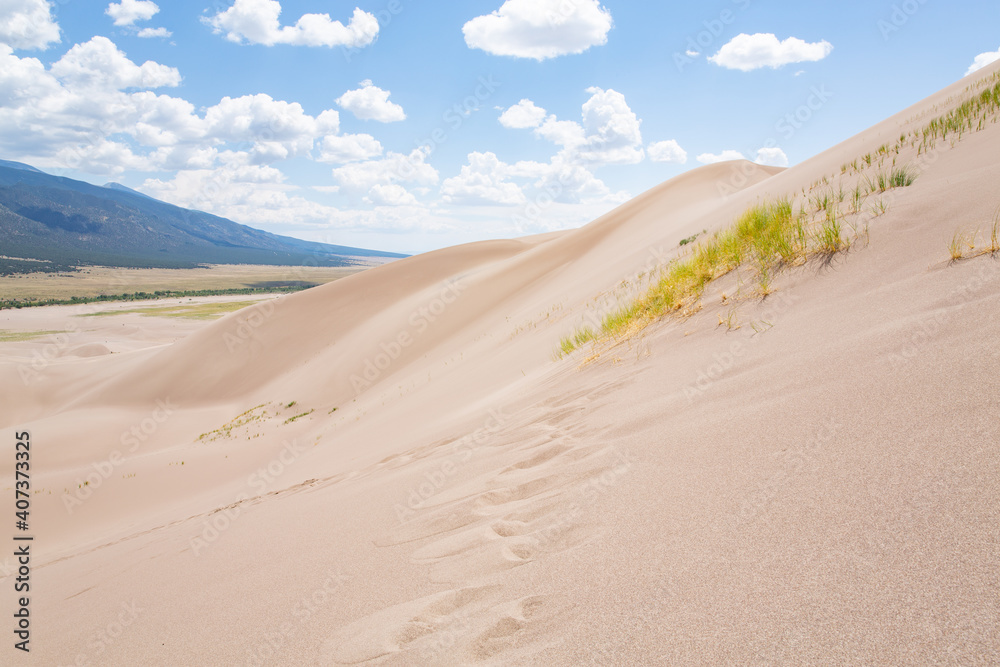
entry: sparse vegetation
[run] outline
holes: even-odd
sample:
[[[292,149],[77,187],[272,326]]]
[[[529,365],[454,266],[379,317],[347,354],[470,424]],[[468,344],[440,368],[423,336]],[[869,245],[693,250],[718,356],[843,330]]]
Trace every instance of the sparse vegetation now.
[[[155,306],[127,309],[103,311],[78,315],[82,317],[97,317],[112,316],[131,313],[135,313],[145,316],[153,316],[175,318],[197,319],[199,320],[214,319],[227,313],[260,303],[256,301],[234,301],[232,302],[218,302],[191,304],[185,304],[170,306]]]
[[[307,411],[294,416],[287,419],[284,422],[285,425],[292,423],[299,419],[309,415],[313,413],[315,409],[311,409]]]
[[[99,302],[136,301],[158,300],[172,298],[261,294],[284,293],[300,291],[315,285],[305,283],[300,286],[289,286],[269,288],[251,288],[231,289],[140,292],[84,297],[73,296],[67,299],[56,298],[38,299],[22,299],[16,298],[0,300],[0,309],[17,309],[31,307],[57,305],[76,305]],[[107,311],[93,315],[112,314],[130,311]]]
[[[0,342],[19,342],[32,340],[49,335],[65,333],[65,331],[57,330],[20,331],[19,331],[0,330]]]
[[[586,328],[561,340],[560,349],[563,355],[569,354],[583,344],[597,339],[618,337],[628,330],[641,328],[663,316],[678,313],[683,315],[692,314],[700,308],[698,302],[708,283],[745,265],[755,270],[759,295],[765,297],[773,291],[773,278],[782,268],[803,263],[811,256],[828,254],[846,249],[849,244],[840,234],[840,227],[834,205],[826,202],[827,218],[819,232],[811,238],[804,215],[795,216],[790,199],[781,199],[752,207],[739,217],[729,229],[717,233],[698,245],[690,255],[667,266],[658,281],[653,284],[645,295],[624,307],[606,315],[599,332]],[[728,318],[719,320],[731,330],[738,327],[733,310]]]
[[[221,427],[212,431],[199,435],[198,440],[214,441],[220,438],[230,439],[235,437],[232,433],[234,429],[242,428],[256,422],[263,421],[269,417],[265,408],[266,404],[260,404],[242,413]]]
[[[773,279],[785,267],[798,265],[813,257],[829,257],[849,249],[854,241],[870,239],[869,222],[890,210],[889,191],[914,184],[918,171],[905,162],[897,165],[903,148],[917,148],[917,155],[933,146],[935,140],[953,134],[953,142],[961,138],[962,132],[984,130],[988,122],[996,123],[1000,100],[1000,73],[969,86],[972,95],[947,114],[930,122],[924,129],[901,133],[898,141],[885,144],[855,160],[841,164],[840,173],[825,174],[802,191],[797,216],[788,199],[752,207],[727,230],[719,232],[697,245],[690,254],[669,264],[646,294],[605,316],[598,331],[589,329],[560,340],[561,357],[571,352],[584,343],[630,335],[659,318],[669,314],[690,315],[701,309],[700,299],[708,283],[743,266],[753,271],[757,284],[753,294],[766,297],[773,289]],[[968,257],[965,247],[976,248],[958,231],[950,247],[953,259]],[[992,230],[988,253],[1000,253],[1000,210]],[[737,329],[732,311],[728,317],[719,316],[719,325]],[[853,187],[842,181],[847,175],[857,177]],[[846,202],[849,207],[845,216],[839,207]],[[681,246],[693,243],[695,239],[683,239]],[[854,236],[843,233],[845,224]]]
[[[707,232],[707,230],[703,230],[703,231],[695,234],[689,237],[683,239],[679,242],[679,246],[684,246],[692,243],[696,241],[699,236]]]
[[[948,247],[950,259],[954,262],[963,259],[970,259],[984,254],[995,255],[1000,251],[1000,210],[998,210],[990,227],[990,234],[988,244],[976,253],[979,232],[969,233],[960,228],[955,231]]]
[[[963,258],[966,244],[966,236],[964,232],[960,230],[956,230],[949,245],[949,250],[951,261],[957,261]]]

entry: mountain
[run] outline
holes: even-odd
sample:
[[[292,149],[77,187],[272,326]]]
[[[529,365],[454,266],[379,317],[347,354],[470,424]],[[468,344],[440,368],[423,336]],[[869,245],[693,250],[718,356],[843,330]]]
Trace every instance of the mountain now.
[[[39,173],[45,173],[36,168],[26,164],[7,160],[0,160],[0,167],[15,169]]]
[[[402,258],[406,255],[304,241],[259,230],[213,215],[168,204],[113,182],[102,187],[67,178],[50,175],[25,164],[0,159],[0,270],[0,274],[37,270],[42,259],[47,270],[63,270],[82,265],[105,265],[134,267],[189,268],[203,263],[238,264],[343,266],[353,263],[352,257]]]

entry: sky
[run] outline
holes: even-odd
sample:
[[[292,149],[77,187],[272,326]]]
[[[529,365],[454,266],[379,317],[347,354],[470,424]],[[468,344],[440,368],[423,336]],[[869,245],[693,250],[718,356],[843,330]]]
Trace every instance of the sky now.
[[[1000,4],[993,0],[852,0],[806,3],[723,0],[696,3],[581,0],[467,0],[461,3],[408,0],[239,0],[189,1],[0,0],[0,157],[99,185],[114,181],[180,206],[203,210],[272,232],[316,241],[409,253],[486,239],[520,236],[580,226],[671,177],[714,161],[743,158],[779,167],[799,163],[1000,58]]]

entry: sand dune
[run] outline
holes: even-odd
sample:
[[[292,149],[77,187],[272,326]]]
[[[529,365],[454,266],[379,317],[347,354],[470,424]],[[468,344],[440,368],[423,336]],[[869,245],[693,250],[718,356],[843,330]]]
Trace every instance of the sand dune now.
[[[913,185],[884,194],[887,212],[857,215],[851,251],[784,271],[767,298],[735,298],[742,276],[730,275],[709,286],[699,313],[662,319],[634,338],[556,359],[560,339],[642,293],[656,269],[689,251],[679,240],[723,228],[754,203],[852,188],[862,177],[843,167],[948,111],[970,94],[967,87],[1000,71],[995,64],[806,162],[784,171],[741,161],[701,167],[663,184],[581,229],[517,240],[474,243],[393,262],[305,292],[262,302],[161,344],[116,348],[120,341],[70,336],[62,355],[23,385],[24,356],[9,352],[0,366],[3,385],[16,388],[0,413],[5,436],[29,428],[34,448],[36,664],[930,664],[991,664],[1000,661],[1000,428],[997,424],[1000,263],[994,254],[950,264],[947,248],[958,227],[987,229],[1000,202],[1000,126],[993,120],[926,153],[907,142],[893,158],[919,173]],[[14,486],[6,461],[3,486]],[[738,326],[717,326],[731,314]]]

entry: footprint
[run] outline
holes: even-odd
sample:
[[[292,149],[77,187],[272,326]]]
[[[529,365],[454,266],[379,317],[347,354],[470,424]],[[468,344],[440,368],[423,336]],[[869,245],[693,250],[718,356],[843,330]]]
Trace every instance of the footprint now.
[[[326,665],[347,664],[358,664],[406,651],[435,645],[435,634],[442,632],[454,632],[454,626],[464,626],[463,611],[482,603],[487,596],[494,594],[499,587],[495,585],[466,587],[442,592],[381,610],[340,628],[324,641],[320,650],[320,664]]]

